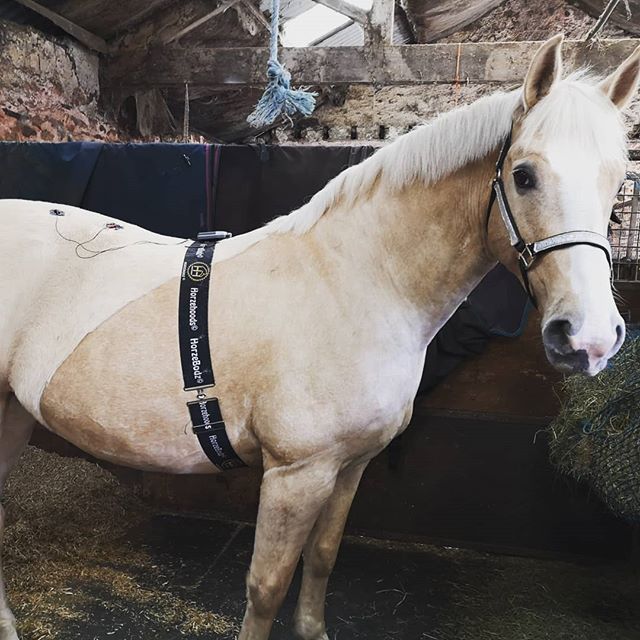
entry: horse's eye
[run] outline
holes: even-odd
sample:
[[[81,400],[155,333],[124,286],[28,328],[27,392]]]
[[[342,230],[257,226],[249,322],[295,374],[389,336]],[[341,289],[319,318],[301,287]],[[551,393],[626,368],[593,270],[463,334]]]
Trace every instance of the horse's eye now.
[[[518,168],[513,171],[513,176],[516,187],[520,190],[527,190],[535,188],[535,179],[532,173],[529,169],[525,168]]]

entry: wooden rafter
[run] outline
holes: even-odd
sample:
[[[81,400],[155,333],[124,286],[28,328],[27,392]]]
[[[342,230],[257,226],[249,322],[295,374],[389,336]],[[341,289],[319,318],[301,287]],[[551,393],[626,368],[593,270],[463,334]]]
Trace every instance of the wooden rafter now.
[[[252,0],[242,0],[243,7],[247,9],[262,26],[268,31],[270,31],[270,24],[263,13],[253,4]]]
[[[454,33],[475,22],[504,2],[506,0],[402,0],[402,5],[416,37],[416,42],[423,43],[435,42]]]
[[[365,45],[371,48],[378,48],[383,44],[392,44],[393,30],[395,0],[373,0],[372,7],[368,12],[345,0],[313,0],[317,3],[329,7],[363,26],[365,38]]]
[[[87,30],[61,15],[53,11],[33,0],[15,0],[20,4],[44,17],[83,44],[93,50],[106,54],[109,50],[109,46],[105,40]]]
[[[242,0],[223,0],[216,8],[183,28],[177,32],[161,39],[163,44],[169,44],[191,32],[217,16],[227,11],[231,7]]]
[[[392,44],[394,22],[395,0],[373,0],[372,8],[368,14],[369,22],[365,31],[365,42],[373,46],[385,44]]]
[[[118,31],[122,31],[130,28],[136,25],[152,16],[152,14],[168,5],[173,0],[149,0],[146,6],[141,10],[128,16],[123,22],[118,25]]]
[[[541,42],[518,42],[449,44],[382,46],[379,53],[384,63],[373,70],[368,50],[363,47],[325,47],[285,48],[281,50],[281,61],[287,66],[296,82],[302,85],[360,84],[409,85],[466,81],[474,83],[520,83],[525,75],[530,61]],[[191,87],[230,88],[245,86],[260,86],[264,84],[264,70],[269,54],[268,48],[250,48],[157,47],[148,49],[126,50],[115,56],[103,66],[103,87],[137,90],[152,87],[178,88],[188,81]],[[635,49],[638,43],[636,39],[601,40],[599,48],[591,48],[579,41],[567,41],[564,46],[564,57],[569,67],[581,67],[589,63],[597,71],[606,71],[618,64]]]
[[[609,20],[609,24],[612,24],[620,28],[629,33],[640,34],[640,0],[628,0],[628,2],[619,2]],[[600,16],[605,4],[605,0],[572,0],[578,7],[596,18]],[[630,15],[627,14],[627,5],[630,10]]]

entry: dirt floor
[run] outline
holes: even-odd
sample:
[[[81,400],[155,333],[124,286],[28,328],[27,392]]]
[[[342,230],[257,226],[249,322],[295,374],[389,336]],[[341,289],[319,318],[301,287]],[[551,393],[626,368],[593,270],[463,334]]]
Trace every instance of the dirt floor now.
[[[63,458],[31,447],[13,476],[6,495],[8,525],[5,541],[6,572],[10,596],[20,627],[22,640],[111,640],[140,639],[171,640],[181,638],[218,640],[235,638],[244,608],[244,580],[251,553],[253,529],[247,525],[158,514],[145,507],[109,473],[86,461]],[[604,564],[578,564],[507,557],[421,545],[402,545],[349,537],[343,546],[327,599],[330,640],[638,640],[640,636],[640,582],[637,568]],[[291,639],[288,625],[296,601],[290,594],[275,625],[273,640]]]

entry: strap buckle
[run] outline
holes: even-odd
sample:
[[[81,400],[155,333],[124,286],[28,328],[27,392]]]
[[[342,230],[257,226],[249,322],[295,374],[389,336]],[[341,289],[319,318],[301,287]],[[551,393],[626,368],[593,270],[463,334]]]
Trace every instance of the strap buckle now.
[[[218,429],[225,430],[226,425],[225,425],[224,421],[220,421],[207,424],[195,425],[192,426],[192,431],[195,435],[199,435],[216,431]]]
[[[519,252],[519,259],[521,267],[527,272],[531,267],[535,261],[537,255],[532,249],[531,244],[525,244],[524,248]]]
[[[197,435],[214,432],[219,429],[225,430],[225,425],[217,397],[208,397],[200,391],[197,396],[197,400],[187,402],[191,420],[193,433]]]
[[[230,232],[222,231],[205,231],[197,234],[197,239],[199,242],[210,243],[216,243],[222,240],[227,239],[232,237],[232,234]]]

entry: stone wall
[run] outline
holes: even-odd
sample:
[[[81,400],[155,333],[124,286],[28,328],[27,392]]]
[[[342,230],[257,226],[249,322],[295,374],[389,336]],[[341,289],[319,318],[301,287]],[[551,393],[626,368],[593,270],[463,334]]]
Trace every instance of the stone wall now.
[[[484,95],[505,89],[504,85],[498,84],[469,85],[462,83],[455,85],[438,84],[398,87],[349,86],[338,104],[328,102],[318,108],[312,117],[299,121],[295,126],[283,127],[276,130],[272,142],[291,143],[317,143],[338,142],[369,143],[393,139],[445,111],[473,102]]]
[[[0,140],[33,141],[102,140],[122,139],[116,124],[100,112],[99,104],[98,57],[71,39],[50,36],[28,27],[0,21],[0,127]]]
[[[279,128],[273,135],[267,137],[269,142],[296,143],[370,141],[392,139],[421,123],[456,106],[472,102],[483,95],[499,90],[507,90],[514,87],[502,85],[467,85],[462,78],[460,83],[448,85],[430,85],[397,87],[350,86],[340,94],[330,91],[320,99],[320,104],[313,116],[292,126]],[[565,0],[507,0],[468,27],[440,41],[450,43],[543,40],[562,31],[568,39],[583,39],[595,22],[594,18]],[[625,37],[621,30],[607,26],[601,33],[601,37]]]

